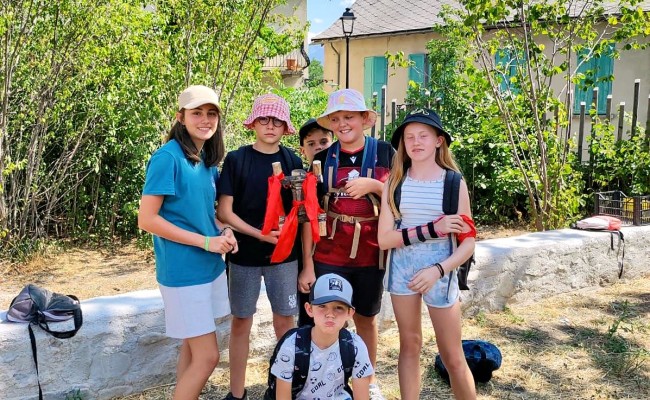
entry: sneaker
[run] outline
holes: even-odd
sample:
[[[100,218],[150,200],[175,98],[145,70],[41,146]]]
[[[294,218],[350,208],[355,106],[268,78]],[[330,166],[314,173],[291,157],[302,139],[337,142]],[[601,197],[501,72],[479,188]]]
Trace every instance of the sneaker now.
[[[369,388],[370,400],[386,400],[384,396],[382,394],[380,390],[378,385],[373,383],[369,385]]]
[[[222,400],[248,400],[247,392],[246,388],[243,397],[239,398],[235,397],[232,393],[233,392],[229,392],[225,398]],[[380,398],[383,399],[383,398],[384,397]]]

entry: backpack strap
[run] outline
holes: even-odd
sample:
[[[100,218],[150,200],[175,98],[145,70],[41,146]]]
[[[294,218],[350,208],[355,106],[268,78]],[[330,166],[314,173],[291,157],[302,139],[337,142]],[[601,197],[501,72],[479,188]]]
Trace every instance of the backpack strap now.
[[[610,246],[611,250],[614,250],[614,238],[615,234],[618,238],[617,251],[617,259],[619,271],[618,278],[621,279],[623,275],[624,269],[625,244],[624,235],[620,230],[616,230],[614,231],[610,231]]]
[[[459,196],[460,182],[462,177],[461,173],[453,170],[447,169],[445,179],[443,193],[443,203],[442,201],[443,214],[448,215],[456,214],[458,210]]]
[[[292,328],[287,331],[278,341],[274,349],[270,360],[268,372],[267,385],[268,387],[264,395],[264,400],[275,400],[276,396],[276,384],[277,378],[271,373],[271,369],[277,358],[278,353],[282,345],[286,339],[296,332],[300,328]]]
[[[37,354],[37,350],[35,336],[31,325],[32,325],[33,321],[28,324],[28,329],[29,333],[32,352],[34,362],[36,371],[38,388],[39,390],[39,400],[43,400],[42,387],[41,389],[38,367]]]
[[[378,140],[375,138],[370,136],[366,136],[365,139],[363,157],[362,156],[361,176],[367,177],[371,178],[374,177],[375,168],[377,160],[377,154]]]
[[[247,145],[239,148],[236,152],[237,156],[235,160],[235,170],[233,175],[237,178],[233,180],[233,193],[234,197],[241,199],[243,194],[242,192],[243,188],[243,184],[247,179],[249,170],[251,166],[250,163],[247,163],[247,157],[249,153],[250,149],[252,149],[252,145]]]
[[[339,347],[344,375],[344,380],[345,390],[352,395],[352,390],[350,385],[350,381],[352,374],[356,356],[354,343],[350,331],[344,328],[339,331]]]
[[[443,197],[442,204],[443,214],[448,215],[456,214],[458,210],[459,196],[460,182],[462,177],[461,173],[450,169],[446,169],[445,179],[443,191]],[[457,249],[457,238],[455,234],[449,234],[450,248],[450,255]],[[451,286],[452,279],[450,277],[448,281],[447,295],[447,302]],[[454,272],[458,275],[458,270]]]
[[[280,150],[281,156],[283,160],[290,169],[289,176],[293,170],[298,169],[303,169],[302,161],[298,159],[300,162],[295,161],[297,156],[290,150],[287,147],[280,145]]]
[[[83,323],[82,313],[80,304],[79,307],[73,310],[74,329],[66,331],[54,331],[50,329],[48,324],[46,320],[39,314],[37,321],[38,326],[51,335],[57,338],[62,339],[66,339],[74,337],[81,327]],[[79,303],[79,299],[73,295],[66,295],[75,300]]]
[[[326,186],[326,192],[328,192],[332,189],[334,185],[333,183],[336,178],[338,169],[338,162],[340,150],[340,143],[337,139],[328,149],[324,167],[322,172],[323,174],[323,181]]]
[[[405,174],[397,185],[393,193],[393,198],[396,210],[395,216],[394,214],[396,226],[399,226],[401,223],[401,217],[400,206],[401,198],[402,186],[405,180],[406,176]]]
[[[296,329],[294,368],[292,380],[292,397],[294,400],[304,387],[310,368],[311,344],[311,326],[304,326]]]

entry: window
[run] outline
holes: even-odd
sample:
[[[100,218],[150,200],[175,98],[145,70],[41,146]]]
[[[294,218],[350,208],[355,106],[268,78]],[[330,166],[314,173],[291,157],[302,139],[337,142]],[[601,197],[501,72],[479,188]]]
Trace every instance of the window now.
[[[364,60],[364,95],[367,105],[372,105],[372,100],[373,92],[378,93],[378,100],[375,109],[378,112],[381,108],[382,103],[381,92],[382,86],[387,85],[387,59],[383,56],[378,56],[376,57],[366,57]]]
[[[517,74],[517,67],[524,62],[523,54],[517,55],[514,49],[498,49],[495,55],[495,63],[497,67],[497,75],[500,82],[500,88],[501,92],[511,91],[515,93],[518,89],[513,80],[518,79]]]
[[[409,76],[408,74],[409,81],[413,81],[421,86],[427,86],[429,82],[430,68],[427,54],[409,54],[409,61],[413,64],[409,66]]]
[[[587,49],[578,53],[578,63],[582,62],[577,71],[586,77],[575,85],[574,108],[574,114],[580,114],[580,103],[584,101],[587,105],[587,112],[592,104],[593,88],[598,87],[598,105],[597,113],[601,115],[606,113],[606,106],[607,97],[612,91],[612,86],[611,77],[613,73],[613,61],[612,54],[614,49],[611,46],[605,53],[599,56],[595,56],[583,62],[585,56],[589,53]]]

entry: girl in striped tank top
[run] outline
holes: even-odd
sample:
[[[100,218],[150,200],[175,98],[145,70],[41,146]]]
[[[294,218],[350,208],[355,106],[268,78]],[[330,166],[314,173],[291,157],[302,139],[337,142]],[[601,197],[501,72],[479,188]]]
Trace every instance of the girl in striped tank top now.
[[[444,129],[436,112],[429,109],[419,109],[410,113],[394,133],[391,142],[397,150],[388,181],[384,187],[378,233],[378,244],[383,249],[393,249],[387,284],[400,334],[400,351],[398,369],[401,396],[403,400],[420,399],[420,354],[422,346],[421,319],[421,301],[427,305],[442,360],[449,372],[452,391],[456,399],[476,399],[476,393],[472,374],[466,362],[461,342],[461,313],[457,276],[453,270],[470,257],[474,250],[476,233],[472,223],[468,190],[463,180],[460,186],[457,215],[443,215],[442,204],[445,175],[447,170],[459,170],[448,147],[453,139]],[[460,244],[452,254],[448,235],[457,235]],[[395,191],[401,184],[400,197],[396,203]]]

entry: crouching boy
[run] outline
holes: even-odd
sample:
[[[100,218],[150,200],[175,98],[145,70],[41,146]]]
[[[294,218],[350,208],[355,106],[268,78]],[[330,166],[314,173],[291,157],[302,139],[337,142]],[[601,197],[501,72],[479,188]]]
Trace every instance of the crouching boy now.
[[[347,321],[351,319],[355,312],[352,306],[352,287],[348,281],[336,274],[326,274],[319,277],[311,288],[310,301],[304,305],[308,314],[314,319],[314,327],[308,326],[292,329],[280,339],[272,355],[269,376],[269,387],[264,399],[291,400],[323,399],[350,400],[354,391],[354,400],[368,400],[370,379],[374,371],[369,359],[367,347],[359,336],[344,328]]]

